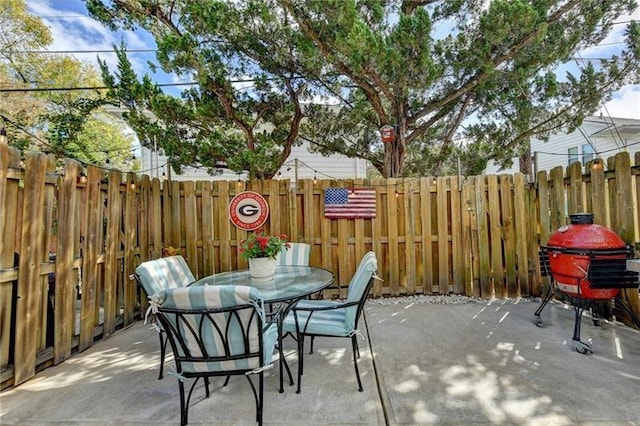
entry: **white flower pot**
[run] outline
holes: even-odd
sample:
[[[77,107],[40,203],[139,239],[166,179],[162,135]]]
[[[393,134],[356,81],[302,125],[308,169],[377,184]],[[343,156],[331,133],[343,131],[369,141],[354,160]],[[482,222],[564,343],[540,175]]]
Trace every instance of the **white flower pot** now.
[[[272,258],[268,257],[263,257],[259,258],[252,258],[248,260],[249,266],[250,277],[254,280],[263,281],[267,281],[273,278],[275,272],[276,264],[276,260]]]

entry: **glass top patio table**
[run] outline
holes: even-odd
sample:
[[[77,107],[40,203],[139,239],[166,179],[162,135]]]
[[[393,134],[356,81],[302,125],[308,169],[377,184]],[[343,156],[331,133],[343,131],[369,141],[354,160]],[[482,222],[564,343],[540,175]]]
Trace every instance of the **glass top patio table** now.
[[[207,285],[243,285],[255,287],[261,292],[264,302],[268,304],[282,302],[286,305],[283,315],[299,300],[324,289],[333,283],[335,279],[334,274],[324,268],[305,266],[277,266],[273,278],[266,280],[257,280],[250,277],[248,269],[224,272],[208,276],[194,282],[190,286]],[[291,385],[293,385],[293,380],[282,351],[282,333],[279,333],[278,338],[280,388],[279,393],[284,392],[283,379],[283,365],[287,370]],[[282,315],[278,321],[279,330],[282,330]]]
[[[275,276],[268,280],[257,280],[250,277],[248,269],[224,272],[208,276],[194,282],[190,286],[205,285],[243,285],[255,287],[261,292],[264,302],[268,303],[279,302],[292,302],[323,290],[334,282],[335,278],[333,273],[323,268],[308,266],[286,266],[276,266]]]

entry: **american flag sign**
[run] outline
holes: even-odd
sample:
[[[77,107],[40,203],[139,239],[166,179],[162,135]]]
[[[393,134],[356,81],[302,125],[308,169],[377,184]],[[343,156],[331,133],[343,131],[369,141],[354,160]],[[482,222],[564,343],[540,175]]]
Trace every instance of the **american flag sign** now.
[[[336,188],[325,189],[325,201],[324,214],[326,218],[338,219],[341,218],[353,219],[358,218],[376,218],[376,193],[375,189],[361,188],[356,189]]]

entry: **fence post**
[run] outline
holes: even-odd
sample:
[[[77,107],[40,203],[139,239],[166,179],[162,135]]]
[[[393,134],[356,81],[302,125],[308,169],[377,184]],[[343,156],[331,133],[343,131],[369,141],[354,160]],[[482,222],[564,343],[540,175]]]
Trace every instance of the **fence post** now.
[[[74,262],[76,255],[77,230],[79,225],[75,222],[78,193],[76,188],[77,180],[81,165],[75,160],[67,159],[65,162],[64,175],[58,178],[57,217],[58,228],[56,252],[54,330],[54,364],[58,364],[71,356],[72,339],[74,332],[76,292],[77,277],[73,273]]]
[[[615,210],[611,213],[616,215],[616,222],[618,226],[615,230],[626,243],[633,244],[635,237],[634,214],[634,203],[633,198],[630,156],[628,152],[620,152],[614,158],[615,166],[614,170],[615,174],[616,190],[615,195],[616,199]],[[626,300],[628,300],[632,310],[638,314],[639,307],[638,293],[637,289],[623,289]]]
[[[20,187],[19,179],[8,179],[9,168],[18,168],[20,164],[20,152],[4,143],[0,143],[0,210],[0,257],[0,269],[6,270],[17,268],[15,255],[17,251],[16,230],[18,226],[18,212]],[[0,353],[0,370],[8,365],[10,351],[14,351],[14,346],[11,346],[11,336],[16,331],[12,327],[16,300],[17,280],[13,278],[9,281],[0,283],[0,345],[2,349]],[[17,277],[18,273],[16,269],[13,277]]]
[[[561,166],[553,168],[550,173],[550,179],[552,184],[551,193],[550,213],[551,217],[551,229],[555,230],[566,224],[566,210],[565,189],[563,175],[563,170]]]
[[[27,154],[23,195],[22,227],[19,260],[15,345],[14,376],[14,384],[18,385],[27,380],[35,374],[36,358],[38,347],[38,332],[40,320],[39,316],[46,315],[39,306],[42,300],[41,255],[43,248],[43,219],[46,193],[45,188],[45,176],[48,169],[53,164],[53,160],[44,154],[35,152]]]

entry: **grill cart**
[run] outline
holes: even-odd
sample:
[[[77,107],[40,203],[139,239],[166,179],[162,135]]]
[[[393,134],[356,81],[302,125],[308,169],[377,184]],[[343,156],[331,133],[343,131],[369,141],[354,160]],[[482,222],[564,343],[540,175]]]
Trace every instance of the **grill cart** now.
[[[550,277],[550,287],[535,313],[535,324],[541,328],[543,324],[540,314],[551,298],[557,293],[565,294],[575,311],[575,318],[573,340],[574,348],[581,354],[592,352],[589,344],[580,340],[581,317],[585,309],[592,309],[597,302],[615,300],[621,288],[638,288],[638,273],[626,269],[626,261],[633,256],[633,250],[613,231],[605,227],[593,223],[593,213],[570,214],[571,225],[561,227],[550,236],[546,246],[542,246],[539,255],[542,275]],[[637,319],[629,307],[618,298],[622,307],[637,321]],[[594,324],[600,324],[594,312]]]

